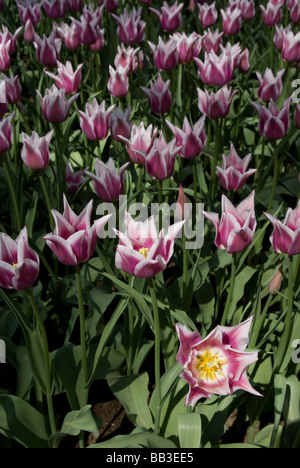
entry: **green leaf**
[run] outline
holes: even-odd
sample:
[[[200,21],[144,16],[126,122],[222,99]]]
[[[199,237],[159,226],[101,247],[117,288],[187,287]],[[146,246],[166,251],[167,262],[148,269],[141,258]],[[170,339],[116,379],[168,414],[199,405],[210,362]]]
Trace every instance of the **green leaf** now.
[[[138,445],[142,448],[172,449],[177,449],[176,445],[170,440],[154,434],[149,432],[142,432],[128,435],[121,435],[114,437],[108,441],[95,444],[89,446],[88,448],[126,448],[131,448]]]
[[[48,448],[48,439],[49,435],[46,426],[46,422],[44,416],[35,409],[29,404],[16,396],[10,395],[0,395],[0,432],[9,438],[18,442],[27,448]]]
[[[86,406],[76,411],[72,411],[67,414],[64,419],[61,430],[62,433],[70,435],[75,436],[79,435],[81,431],[84,431],[94,433],[98,433],[102,426],[102,422],[97,416],[92,413],[91,405],[86,405]]]
[[[129,419],[136,427],[138,426],[148,430],[153,428],[153,420],[148,406],[149,390],[148,392],[149,378],[147,372],[140,375],[131,375],[122,377],[115,379],[108,379],[108,383],[112,391],[116,397],[122,404]]]
[[[180,445],[180,447],[184,449],[187,448],[193,448],[197,449],[200,448],[202,430],[201,432],[201,419],[200,414],[196,413],[187,413],[185,414],[180,414],[178,418],[178,430]]]

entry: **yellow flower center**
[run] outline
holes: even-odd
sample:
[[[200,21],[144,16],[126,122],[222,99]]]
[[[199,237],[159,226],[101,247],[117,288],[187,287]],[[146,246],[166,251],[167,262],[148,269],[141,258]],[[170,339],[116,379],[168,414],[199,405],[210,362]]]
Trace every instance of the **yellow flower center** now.
[[[196,366],[199,371],[199,379],[210,380],[217,381],[219,376],[224,377],[222,370],[222,368],[227,361],[221,356],[219,352],[213,353],[207,350],[203,355],[197,355],[198,362]]]
[[[18,265],[18,263],[12,263],[12,264],[15,269]]]
[[[145,258],[146,259],[147,259],[148,253],[150,249],[146,248],[141,248],[139,251],[139,253],[143,255]]]

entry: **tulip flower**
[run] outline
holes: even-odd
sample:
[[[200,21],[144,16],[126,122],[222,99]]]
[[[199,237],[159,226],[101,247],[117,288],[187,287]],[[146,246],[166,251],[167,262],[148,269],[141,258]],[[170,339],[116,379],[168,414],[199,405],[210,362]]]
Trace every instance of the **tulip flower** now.
[[[138,65],[138,60],[137,55],[140,49],[139,48],[135,48],[135,49],[129,46],[127,48],[122,42],[122,44],[118,46],[117,53],[114,60],[114,64],[116,68],[120,65],[125,69],[127,69],[127,74],[129,74],[138,69],[139,63]]]
[[[218,56],[213,50],[209,53],[205,53],[205,57],[204,62],[197,58],[193,58],[198,67],[198,72],[201,80],[204,84],[209,85],[223,86],[227,84],[231,81],[233,77],[234,67],[234,61],[232,57],[226,52],[228,51],[224,51]]]
[[[8,48],[10,44],[10,40],[8,44],[2,43],[0,43],[0,71],[5,71],[11,68],[11,60]]]
[[[117,141],[123,141],[123,138],[130,139],[132,125],[130,120],[131,112],[131,107],[127,107],[124,112],[121,108],[115,108],[110,116],[109,120],[110,132],[113,139]]]
[[[165,269],[173,254],[174,250],[174,240],[181,230],[185,221],[180,221],[169,227],[167,234],[163,230],[158,234],[153,216],[143,222],[137,222],[133,220],[130,214],[126,211],[125,218],[126,232],[115,231],[119,238],[119,243],[116,250],[115,261],[116,267],[120,270],[124,271],[135,277],[151,278]]]
[[[73,13],[80,12],[82,9],[83,4],[83,0],[67,0],[67,5],[69,10]]]
[[[183,187],[180,184],[178,196],[176,204],[175,214],[177,219],[179,220],[188,219],[190,215],[190,204],[185,195]]]
[[[292,62],[299,62],[300,60],[300,33],[299,31],[296,35],[291,31],[283,31],[283,40],[282,57],[285,61]]]
[[[147,155],[145,162],[146,169],[149,175],[161,181],[171,177],[173,175],[176,157],[178,153],[181,148],[176,145],[175,139],[168,143],[167,144],[164,138],[163,133],[161,133],[160,137],[156,138],[153,145]]]
[[[110,158],[106,164],[97,158],[95,165],[95,173],[93,173],[85,170],[85,174],[91,177],[93,181],[93,185],[95,192],[100,199],[104,202],[112,203],[120,198],[118,197],[124,193],[125,171],[130,163],[126,163],[119,169],[119,174],[112,158]]]
[[[140,87],[147,96],[148,96],[152,112],[158,114],[162,114],[167,113],[170,109],[172,102],[172,95],[169,89],[170,85],[170,79],[164,82],[160,74],[159,74],[157,79],[155,83],[151,81],[150,84],[150,89],[144,87]]]
[[[239,7],[241,11],[241,16],[244,21],[248,21],[254,18],[255,16],[256,11],[255,10],[255,5],[254,0],[241,0],[239,4]]]
[[[91,218],[93,203],[92,199],[79,215],[75,214],[69,205],[64,194],[64,212],[62,214],[55,210],[51,210],[55,223],[54,233],[47,234],[44,238],[48,246],[53,252],[61,263],[70,266],[75,266],[88,260],[94,253],[96,248],[97,238],[102,228],[104,227],[111,215],[104,216],[96,221],[91,226]]]
[[[295,23],[300,23],[300,5],[296,3],[290,11],[290,20],[294,22]]]
[[[256,221],[254,205],[254,199],[255,193],[254,191],[235,208],[233,205],[225,195],[222,196],[222,216],[220,221],[218,213],[207,212],[203,212],[206,218],[211,221],[216,231],[215,240],[215,245],[220,249],[225,250],[229,253],[239,253],[243,251],[252,243],[254,236],[257,223]]]
[[[0,118],[1,120],[8,110],[8,104],[6,92],[6,85],[4,80],[3,79],[0,83]]]
[[[282,6],[280,3],[276,5],[274,5],[270,2],[268,2],[266,7],[260,4],[260,8],[262,12],[263,20],[264,24],[267,26],[271,27],[279,24],[282,18],[283,13]]]
[[[74,171],[72,164],[69,161],[66,165],[65,172],[66,184],[68,193],[73,194],[84,184],[87,179],[88,178],[84,177],[84,172],[81,170]]]
[[[254,169],[247,170],[252,156],[253,155],[249,154],[242,159],[237,153],[234,147],[233,143],[231,143],[230,152],[228,156],[222,155],[223,161],[222,167],[216,166],[216,173],[219,179],[222,186],[225,190],[231,190],[236,191],[241,189],[244,185],[247,179],[258,170]]]
[[[224,34],[222,31],[220,34],[217,28],[213,33],[208,27],[208,29],[202,40],[202,47],[204,51],[205,52],[210,53],[208,52],[214,51],[216,54],[219,51],[222,40]]]
[[[275,33],[273,41],[277,50],[282,51],[283,45],[283,40],[284,32],[288,32],[291,31],[291,25],[289,24],[286,29],[282,24],[279,28],[276,24],[275,29]]]
[[[268,108],[267,108],[260,104],[254,103],[252,104],[258,112],[260,117],[258,127],[260,134],[269,140],[275,140],[283,138],[286,134],[289,128],[290,122],[290,114],[289,112],[290,108],[291,98],[288,98],[284,103],[282,108],[280,111],[271,98],[270,102]]]
[[[61,39],[57,38],[54,29],[48,38],[44,33],[43,38],[40,38],[36,33],[34,40],[34,44],[36,51],[36,55],[39,62],[46,67],[55,68],[59,59],[60,52],[61,46]]]
[[[181,148],[179,154],[184,158],[190,159],[194,158],[200,154],[203,150],[206,142],[206,133],[204,127],[206,116],[202,116],[194,125],[192,128],[186,116],[184,119],[183,128],[181,129],[174,125],[170,122],[166,120],[166,122],[171,130],[175,137],[177,146]]]
[[[180,341],[180,347],[176,358],[177,362],[183,366],[183,372],[179,375],[189,383],[189,392],[185,401],[185,406],[194,406],[200,398],[206,398],[210,399],[212,394],[221,395],[229,395],[238,390],[243,390],[255,395],[262,396],[250,384],[246,373],[247,367],[258,359],[258,355],[257,351],[245,352],[249,339],[249,332],[253,317],[235,326],[229,327],[219,325],[204,338],[201,337],[198,331],[191,331],[184,325],[177,323],[175,326],[178,337]]]
[[[236,34],[240,31],[242,24],[241,10],[237,7],[232,10],[228,8],[224,11],[225,10],[221,9],[222,21],[222,29],[224,33],[231,36]]]
[[[36,34],[35,29],[33,25],[30,20],[28,20],[25,25],[24,30],[24,41],[28,43],[32,43],[34,40]]]
[[[266,102],[270,102],[270,100],[276,101],[280,96],[282,92],[283,88],[282,77],[285,72],[284,69],[279,71],[275,77],[271,69],[267,68],[265,73],[263,77],[259,72],[256,73],[259,83],[258,98]]]
[[[116,21],[118,25],[117,30],[117,34],[120,41],[126,44],[130,45],[137,44],[143,41],[145,37],[145,33],[146,23],[141,18],[142,8],[133,8],[132,12],[129,13],[125,8],[124,12],[119,17],[115,14],[111,14]]]
[[[276,253],[282,253],[290,255],[288,256],[296,255],[300,254],[300,200],[296,208],[297,209],[288,208],[284,221],[282,222],[270,214],[264,213],[267,219],[272,223],[273,227],[273,232],[270,238],[270,241]]]
[[[140,126],[133,125],[131,132],[130,138],[119,137],[126,143],[126,148],[130,158],[134,163],[140,164],[144,164],[147,156],[153,145],[157,135],[158,131],[157,127],[153,130],[152,123],[146,130],[143,121],[138,125]]]
[[[81,71],[83,64],[78,65],[77,69],[74,72],[71,62],[67,61],[65,65],[58,61],[57,64],[57,68],[58,76],[50,72],[46,71],[46,74],[54,80],[56,84],[59,89],[64,89],[65,94],[75,94],[78,90],[81,83],[82,76]]]
[[[87,12],[86,15],[81,15],[79,20],[75,18],[71,17],[72,24],[76,27],[77,36],[80,43],[84,45],[90,46],[96,42],[100,35],[99,20],[99,16],[95,15],[91,18],[87,17]]]
[[[115,106],[116,105],[111,106],[106,111],[106,105],[104,101],[99,105],[95,97],[93,101],[94,102],[86,104],[85,113],[79,110],[78,113],[80,116],[80,122],[81,128],[84,133],[89,140],[96,141],[103,140],[107,137],[109,129],[109,117]]]
[[[59,35],[63,41],[66,48],[71,50],[75,50],[80,46],[80,42],[78,37],[76,25],[73,22],[70,26],[65,23],[62,23],[58,28],[57,26],[57,31]]]
[[[103,5],[104,10],[111,12],[117,9],[119,5],[119,0],[100,0],[99,3]]]
[[[218,12],[216,8],[216,3],[215,1],[211,4],[204,3],[203,5],[198,5],[199,9],[199,19],[203,27],[208,27],[212,26],[216,23],[218,16]]]
[[[0,155],[7,152],[11,147],[12,146],[12,142],[13,128],[11,122],[14,116],[14,112],[2,120],[0,122]]]
[[[25,2],[17,1],[17,5],[20,18],[21,22],[25,25],[29,19],[34,27],[35,26],[40,22],[41,16],[41,8],[42,4],[40,3],[35,3],[28,1]]]
[[[176,0],[173,5],[169,5],[164,0],[163,5],[159,11],[151,7],[148,8],[158,17],[161,27],[165,31],[172,32],[176,30],[181,26],[182,22],[182,17],[181,12],[185,4],[182,3],[178,5],[178,0]]]
[[[79,94],[75,94],[68,100],[67,100],[64,89],[58,89],[54,84],[50,89],[46,89],[44,97],[37,90],[36,92],[40,100],[42,111],[43,117],[49,122],[56,124],[64,122],[67,118],[69,113],[70,108],[73,103],[77,98]]]
[[[6,26],[2,25],[2,31],[0,34],[0,43],[4,43],[7,49],[7,50],[10,55],[14,53],[16,53],[15,52],[17,48],[17,40],[20,33],[22,29],[22,27],[17,28],[13,34],[10,32]]]
[[[164,71],[170,70],[176,67],[179,61],[179,57],[177,49],[177,42],[171,37],[165,44],[160,36],[159,41],[158,45],[153,44],[152,42],[148,41],[148,43],[153,54],[153,59],[156,67],[160,70],[166,70]]]
[[[202,38],[198,33],[194,32],[188,36],[184,32],[180,33],[176,32],[171,37],[176,41],[177,45],[177,50],[179,57],[179,63],[184,64],[192,62],[193,58],[198,56],[201,50],[202,44]]]
[[[109,67],[109,73],[110,75],[107,86],[109,91],[112,96],[119,98],[123,98],[128,94],[129,90],[129,80],[128,75],[127,68],[124,68],[119,64],[115,70],[110,64]]]
[[[270,294],[275,295],[280,291],[283,279],[282,269],[283,270],[282,265],[277,271],[273,277],[270,281],[268,285],[268,287]]]
[[[28,240],[28,235],[26,225],[21,231],[15,240],[14,240],[5,233],[0,233],[0,286],[6,289],[14,289],[18,291],[30,288],[35,282],[39,274],[39,256],[29,247]]]
[[[53,19],[60,19],[64,17],[67,11],[67,2],[64,0],[43,0],[42,4],[45,12],[48,18]]]
[[[237,93],[237,91],[232,92],[232,88],[228,89],[226,85],[216,92],[209,93],[206,88],[204,91],[198,88],[198,106],[201,112],[207,116],[212,119],[217,119],[226,117],[228,115],[232,101],[234,97]]]
[[[22,132],[23,145],[21,151],[21,156],[23,161],[27,167],[35,171],[37,170],[41,170],[48,166],[50,160],[50,156],[49,145],[51,141],[53,134],[53,129],[45,135],[47,136],[41,137],[33,130],[31,137]]]

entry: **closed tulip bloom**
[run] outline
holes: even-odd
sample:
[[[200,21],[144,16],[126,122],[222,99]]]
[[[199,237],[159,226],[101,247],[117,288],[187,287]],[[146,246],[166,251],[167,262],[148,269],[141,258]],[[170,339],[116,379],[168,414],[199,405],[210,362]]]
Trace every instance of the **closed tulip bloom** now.
[[[148,174],[152,177],[158,180],[164,180],[173,176],[176,157],[180,149],[176,144],[176,140],[174,139],[167,144],[164,138],[163,133],[161,133],[159,137],[155,139],[154,143],[146,158],[145,164]]]
[[[11,68],[11,60],[10,55],[8,51],[9,41],[8,46],[4,43],[0,43],[0,71],[5,71]]]
[[[130,163],[125,163],[118,171],[114,162],[110,157],[107,163],[102,162],[101,160],[97,159],[95,163],[95,174],[89,171],[85,171],[86,174],[92,178],[93,185],[95,192],[100,199],[104,202],[111,203],[118,200],[120,195],[124,194],[125,171]]]
[[[185,401],[185,406],[194,406],[200,398],[211,398],[212,394],[221,395],[230,395],[240,389],[260,397],[262,395],[254,389],[249,382],[246,371],[248,366],[257,361],[258,357],[257,351],[246,352],[245,350],[248,344],[250,328],[253,318],[253,317],[237,325],[230,327],[219,325],[204,338],[202,338],[198,331],[191,331],[184,325],[177,323],[175,326],[180,343],[179,351],[176,357],[176,361],[183,366],[183,371],[179,376],[189,383],[189,391]]]
[[[66,165],[65,173],[67,190],[69,194],[73,194],[84,184],[88,177],[84,177],[84,172],[81,170],[74,171],[72,164],[69,161]]]
[[[154,63],[159,70],[170,70],[176,67],[179,61],[179,56],[177,50],[177,45],[176,41],[171,38],[165,44],[161,37],[159,37],[159,42],[157,46],[149,41],[148,42],[153,54]]]
[[[67,2],[64,0],[43,0],[42,4],[45,12],[48,17],[48,18],[55,19],[60,19],[64,17],[67,11],[67,6],[68,8]]]
[[[208,29],[202,40],[202,47],[204,51],[205,52],[209,53],[214,50],[215,54],[219,52],[222,41],[223,36],[224,34],[223,32],[219,33],[218,29],[212,32],[208,27]]]
[[[164,0],[163,5],[159,11],[151,7],[148,8],[158,17],[161,27],[165,31],[172,32],[176,30],[181,26],[182,22],[182,17],[181,12],[185,4],[182,3],[178,5],[178,0],[176,0],[172,5],[168,5]]]
[[[171,81],[168,79],[165,83],[159,73],[156,82],[150,82],[150,89],[145,87],[141,87],[144,93],[148,96],[152,112],[159,114],[163,114],[168,113],[172,104],[172,95],[169,89]]]
[[[28,235],[26,225],[21,231],[15,240],[14,240],[5,233],[0,233],[0,286],[6,289],[14,289],[18,291],[30,288],[35,282],[39,274],[39,256],[29,247],[28,240]]]
[[[275,295],[280,291],[283,279],[283,275],[282,272],[283,270],[282,265],[277,271],[273,277],[270,281],[268,285],[268,287],[270,294]]]
[[[228,115],[232,101],[234,97],[237,93],[237,91],[232,92],[232,88],[228,88],[227,86],[223,86],[222,88],[217,91],[217,93],[209,93],[206,88],[204,91],[198,88],[198,106],[201,112],[208,117],[212,119],[217,119],[226,117]]]
[[[13,128],[11,122],[14,116],[14,112],[8,116],[0,121],[0,155],[10,150],[12,143]]]
[[[176,207],[175,211],[176,219],[180,220],[187,219],[189,218],[191,211],[190,207],[190,203],[186,197],[182,185],[180,185],[179,190],[177,201],[176,203]]]
[[[198,72],[201,80],[204,84],[208,85],[223,86],[227,84],[231,81],[233,77],[234,67],[234,61],[230,55],[223,51],[219,56],[212,51],[209,53],[205,53],[205,57],[204,62],[197,58],[193,58],[198,67]]]
[[[177,45],[177,50],[179,57],[179,62],[184,64],[189,63],[193,60],[193,58],[198,56],[201,50],[202,44],[202,37],[195,32],[191,33],[188,37],[185,32],[179,33],[178,32],[173,34],[172,38],[176,41]]]
[[[259,114],[259,123],[258,125],[259,133],[269,140],[275,140],[283,138],[286,134],[289,128],[290,124],[290,108],[291,98],[288,98],[284,103],[282,108],[280,111],[271,98],[268,108],[260,104],[253,103],[253,105]]]
[[[56,124],[64,122],[68,118],[70,108],[73,103],[77,98],[79,94],[75,94],[67,101],[66,95],[64,89],[58,89],[54,84],[50,89],[46,89],[44,97],[36,90],[38,96],[40,100],[42,111],[43,117],[49,122]]]
[[[34,40],[36,34],[35,29],[33,25],[30,20],[28,20],[25,25],[24,30],[24,41],[28,43],[32,43]]]
[[[125,142],[127,151],[132,162],[139,164],[145,164],[146,158],[153,145],[158,133],[158,129],[157,127],[153,130],[152,124],[145,129],[143,120],[139,125],[140,126],[133,125],[131,132],[130,138],[126,138],[122,137],[121,140]]]
[[[95,97],[93,101],[94,102],[86,104],[85,112],[81,111],[77,111],[80,116],[80,122],[81,128],[88,139],[94,141],[104,140],[107,137],[109,129],[109,117],[115,106],[116,105],[111,106],[106,111],[106,105],[105,100],[99,105]]]
[[[109,67],[109,73],[110,75],[107,86],[109,91],[112,96],[119,98],[123,98],[128,94],[129,90],[129,80],[128,75],[127,68],[124,68],[119,64],[115,70],[110,64]]]
[[[58,61],[57,64],[57,71],[58,75],[53,74],[53,73],[46,71],[46,74],[54,80],[56,84],[59,89],[64,89],[66,94],[73,94],[77,92],[81,83],[82,76],[81,71],[83,64],[78,65],[77,69],[74,72],[72,64],[68,60],[65,65]]]
[[[280,23],[283,13],[282,6],[280,3],[276,5],[271,4],[273,3],[268,2],[266,8],[262,5],[260,5],[260,9],[262,10],[263,21],[266,26],[274,26]]]
[[[137,44],[143,41],[145,37],[145,33],[146,23],[141,18],[142,8],[134,8],[130,13],[125,9],[123,13],[119,16],[112,14],[112,16],[116,21],[118,25],[117,30],[117,34],[120,41],[126,44],[130,45]]]
[[[177,146],[181,148],[179,154],[184,158],[191,159],[197,157],[203,150],[205,146],[206,140],[206,134],[204,126],[205,122],[206,116],[202,116],[194,125],[193,128],[190,124],[187,118],[188,117],[184,117],[184,121],[182,129],[174,125],[170,122],[166,120],[168,125],[175,137]]]
[[[27,167],[35,171],[45,169],[43,168],[47,167],[50,161],[50,156],[49,145],[51,141],[53,134],[53,129],[46,135],[41,137],[33,130],[31,137],[22,132],[23,145],[21,151],[21,156],[23,161]]]
[[[110,132],[113,139],[117,141],[123,141],[122,137],[123,138],[130,138],[132,125],[130,120],[131,114],[131,107],[127,107],[124,112],[121,108],[115,108],[110,116],[109,120]]]
[[[85,262],[91,258],[95,251],[97,242],[97,237],[107,222],[111,215],[104,216],[96,221],[91,225],[91,220],[93,201],[92,199],[79,215],[76,215],[69,205],[64,195],[64,212],[62,214],[55,210],[51,210],[55,223],[55,228],[53,233],[47,234],[44,238],[48,246],[53,252],[61,263],[70,266],[75,266],[81,263]]]
[[[271,223],[273,227],[273,232],[270,238],[271,243],[275,252],[280,253],[288,254],[289,256],[296,255],[300,254],[300,200],[296,208],[297,209],[288,208],[284,221],[282,222],[270,214],[264,213],[266,217]]]
[[[33,26],[35,26],[40,22],[41,16],[41,9],[42,3],[35,3],[28,1],[25,2],[17,1],[17,5],[20,18],[21,22],[25,25],[28,20],[30,20]]]
[[[71,22],[75,25],[78,39],[81,44],[89,46],[95,43],[100,36],[99,19],[96,15],[91,19],[86,16],[81,15],[80,20],[71,17]]]
[[[249,177],[255,173],[257,169],[248,169],[252,155],[250,153],[242,159],[237,153],[233,144],[231,142],[230,152],[228,156],[222,155],[223,163],[222,167],[216,166],[216,173],[220,181],[222,187],[226,190],[231,190],[236,191],[241,189],[244,185]]]
[[[198,5],[199,9],[199,18],[202,25],[202,26],[207,27],[213,26],[216,22],[218,17],[218,12],[216,8],[216,2],[214,1],[213,3],[209,5],[209,4]]]
[[[117,53],[114,60],[114,64],[116,68],[120,65],[124,68],[127,69],[127,73],[129,74],[138,69],[139,64],[137,54],[139,53],[140,49],[139,47],[135,49],[130,46],[126,47],[123,43],[119,46],[118,44]]]
[[[2,25],[2,31],[0,34],[0,43],[2,43],[6,45],[7,50],[10,55],[14,54],[17,48],[17,41],[20,33],[22,29],[22,27],[17,28],[13,34],[10,32],[6,26]]]
[[[57,26],[57,31],[59,35],[63,41],[66,48],[71,50],[75,50],[80,46],[80,42],[78,37],[76,25],[73,22],[70,26],[65,23],[62,23],[58,28]]]
[[[137,222],[133,220],[130,214],[126,212],[125,219],[126,230],[124,233],[116,231],[119,238],[119,243],[116,250],[115,263],[117,268],[135,277],[150,278],[165,270],[174,252],[174,240],[182,228],[184,221],[177,222],[169,228],[167,234],[163,230],[158,234],[153,216],[143,222]]]
[[[290,11],[290,19],[295,23],[299,23],[300,21],[300,5],[296,3]]]
[[[300,61],[300,33],[299,31],[296,35],[291,31],[284,31],[283,34],[283,39],[282,58],[287,61],[290,62],[296,62]]]
[[[48,38],[44,33],[43,38],[40,38],[36,33],[34,40],[34,44],[36,51],[36,55],[39,62],[43,65],[47,67],[54,68],[57,66],[57,62],[59,58],[61,46],[61,39],[57,38],[54,29]]]
[[[232,11],[229,7],[225,11],[221,8],[222,22],[222,29],[224,33],[231,36],[236,34],[240,31],[242,24],[241,10],[238,8],[234,8]]]
[[[243,20],[246,21],[248,21],[254,18],[255,16],[256,10],[254,0],[241,0],[239,4],[239,7],[241,11],[241,15]]]
[[[83,0],[67,0],[67,4],[69,11],[71,11],[73,13],[80,12],[82,10],[83,4]]]
[[[279,98],[282,93],[283,88],[282,77],[285,72],[284,69],[278,72],[275,77],[271,69],[267,68],[265,73],[263,77],[259,72],[256,73],[259,83],[258,98],[266,102],[270,102],[271,98],[274,102]]]
[[[283,42],[284,32],[288,32],[291,31],[291,24],[289,24],[286,29],[283,25],[277,26],[276,24],[275,28],[275,32],[273,40],[276,48],[277,50],[282,51],[283,46]]]
[[[222,215],[220,221],[218,213],[206,212],[202,212],[210,222],[211,221],[216,231],[215,240],[215,244],[219,249],[224,250],[231,254],[235,253],[239,253],[243,251],[252,243],[254,236],[257,223],[255,215],[254,202],[255,192],[253,192],[236,207],[235,207],[225,195],[222,196]]]

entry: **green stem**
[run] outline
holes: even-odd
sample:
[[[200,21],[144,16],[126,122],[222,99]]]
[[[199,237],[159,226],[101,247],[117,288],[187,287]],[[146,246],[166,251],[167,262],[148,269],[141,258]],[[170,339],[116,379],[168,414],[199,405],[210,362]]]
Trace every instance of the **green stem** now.
[[[188,262],[186,245],[186,236],[185,231],[183,226],[183,288],[182,297],[184,298],[187,285],[187,280]]]
[[[272,208],[272,205],[274,200],[277,186],[279,174],[279,170],[278,151],[278,147],[277,145],[274,149],[273,158],[273,171],[274,169],[273,178],[273,184],[270,198],[268,207],[268,211],[269,213]]]
[[[284,329],[282,337],[281,337],[278,349],[277,359],[276,366],[276,370],[279,371],[282,364],[285,356],[288,350],[291,333],[292,323],[292,316],[294,300],[294,275],[293,260],[293,256],[289,256],[288,279],[288,288],[287,309],[287,313],[285,318]]]
[[[263,138],[262,147],[262,151],[260,160],[259,169],[257,173],[256,174],[258,189],[257,189],[259,192],[262,186],[262,181],[263,177],[262,176],[264,168],[264,162],[265,148],[266,142],[265,138]]]
[[[18,231],[22,230],[21,229],[21,221],[20,217],[19,204],[18,204],[15,190],[15,186],[13,182],[7,155],[6,152],[3,157],[3,164],[7,180],[9,187],[12,203],[13,203],[14,211],[15,218]]]
[[[64,156],[62,148],[63,148],[63,143],[61,137],[61,129],[60,124],[54,124],[55,134],[55,141],[56,163],[57,174],[58,196],[58,210],[61,212],[63,209],[63,194],[65,193],[66,189],[65,169]]]
[[[230,285],[225,308],[222,318],[221,323],[221,325],[226,325],[229,311],[232,299],[234,289],[235,285],[236,272],[237,268],[237,254],[233,252],[232,257],[232,263],[231,274]]]
[[[152,303],[154,316],[154,322],[155,344],[155,384],[157,395],[158,402],[156,415],[155,422],[155,434],[159,434],[160,424],[161,402],[161,394],[160,359],[160,338],[161,340],[160,333],[160,324],[158,307],[156,294],[152,278],[149,281],[149,285],[150,295]]]
[[[160,209],[163,201],[163,182],[162,180],[158,180],[158,201],[160,206],[159,207],[159,232],[162,228],[162,210]]]
[[[50,358],[47,335],[43,321],[37,306],[31,290],[27,289],[26,291],[28,298],[36,319],[37,325],[40,331],[42,339],[44,351],[44,357],[46,373],[47,378],[46,385],[46,393],[48,412],[51,430],[52,435],[56,432],[56,427],[54,411],[52,396],[52,392],[51,369]]]
[[[193,172],[193,185],[194,189],[193,206],[193,211],[192,218],[193,228],[195,228],[196,224],[196,213],[197,209],[198,189],[198,182],[197,163],[196,158],[192,160]]]
[[[52,207],[49,194],[47,188],[43,172],[39,174],[40,181],[44,195],[46,204],[48,209],[49,215],[50,224],[52,232],[54,231],[54,222],[51,211],[52,209]]]
[[[251,337],[251,346],[252,350],[256,346],[259,334],[265,320],[266,315],[270,307],[272,301],[274,297],[270,293],[266,302],[263,310],[261,314],[257,319],[258,320],[254,322]]]
[[[216,185],[216,168],[219,156],[222,135],[221,134],[221,125],[219,121],[219,119],[216,120],[215,133],[215,146],[214,157],[213,161],[211,178],[210,191],[210,196],[211,200],[213,200],[215,195]]]

